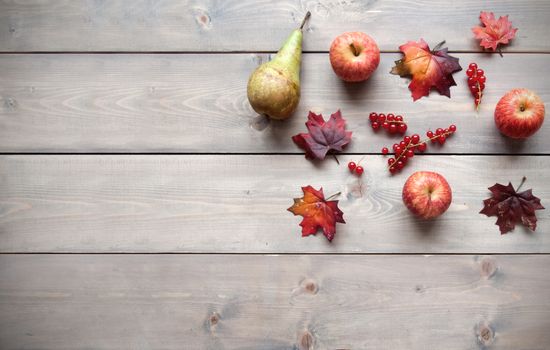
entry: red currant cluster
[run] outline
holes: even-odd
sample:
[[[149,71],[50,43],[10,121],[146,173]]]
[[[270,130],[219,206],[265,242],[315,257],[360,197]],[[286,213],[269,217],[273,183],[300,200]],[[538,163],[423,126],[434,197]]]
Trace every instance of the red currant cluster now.
[[[351,160],[348,164],[348,168],[350,171],[351,172],[356,174],[359,176],[361,176],[363,174],[364,170],[365,169],[361,166],[352,161]]]
[[[477,63],[470,63],[469,68],[465,71],[468,78],[468,85],[471,92],[475,99],[475,105],[477,109],[480,103],[481,103],[482,93],[485,87],[486,77],[483,70],[478,68]]]
[[[372,112],[369,116],[369,121],[370,119],[372,129],[376,131],[380,129],[380,128],[384,129],[391,134],[399,133],[404,134],[407,129],[407,125],[403,119],[404,118],[400,115],[395,116],[394,114],[390,113],[388,114]]]
[[[456,132],[456,125],[451,125],[445,129],[440,128],[436,129],[435,133],[430,130],[426,134],[428,138],[424,140],[420,140],[420,136],[418,134],[414,134],[411,136],[404,136],[403,140],[398,143],[393,144],[394,157],[388,159],[389,172],[393,174],[401,170],[407,163],[410,159],[414,157],[415,152],[424,152],[427,148],[427,142],[443,144],[445,143],[446,139]],[[388,148],[384,147],[381,151],[383,155],[388,155],[390,152]]]

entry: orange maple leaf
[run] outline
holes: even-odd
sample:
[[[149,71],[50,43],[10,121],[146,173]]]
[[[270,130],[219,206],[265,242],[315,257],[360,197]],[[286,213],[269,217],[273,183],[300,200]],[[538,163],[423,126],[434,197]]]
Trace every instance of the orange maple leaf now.
[[[304,237],[312,234],[316,234],[319,228],[321,228],[328,241],[332,241],[336,232],[336,222],[345,223],[343,213],[338,207],[338,200],[327,201],[324,196],[322,187],[318,192],[312,186],[302,187],[304,195],[302,198],[295,198],[294,203],[288,210],[295,215],[300,215],[304,218],[300,224],[302,227],[302,236]]]

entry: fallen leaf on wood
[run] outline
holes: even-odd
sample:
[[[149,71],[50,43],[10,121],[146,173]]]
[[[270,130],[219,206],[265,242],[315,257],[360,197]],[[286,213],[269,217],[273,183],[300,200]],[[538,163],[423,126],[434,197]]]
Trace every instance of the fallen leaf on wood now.
[[[472,28],[472,32],[474,33],[476,39],[480,39],[480,45],[486,49],[491,49],[496,52],[498,44],[508,44],[515,36],[518,29],[512,27],[512,23],[508,20],[508,16],[502,16],[497,20],[492,12],[480,12],[480,20],[484,26],[477,26]]]

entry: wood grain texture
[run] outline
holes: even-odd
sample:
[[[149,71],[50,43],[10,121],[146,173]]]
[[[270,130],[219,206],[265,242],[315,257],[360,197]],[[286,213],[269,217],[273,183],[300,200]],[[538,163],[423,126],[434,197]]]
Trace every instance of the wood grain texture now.
[[[253,112],[246,98],[246,85],[249,73],[269,55],[243,54],[213,55],[123,55],[0,55],[0,152],[218,152],[255,153],[302,152],[291,142],[291,136],[305,130],[304,123],[309,109],[328,115],[340,108],[354,134],[348,152],[373,153],[393,143],[393,139],[382,133],[375,135],[368,125],[367,115],[372,111],[405,114],[411,132],[423,133],[430,128],[446,127],[452,123],[458,126],[456,137],[443,148],[431,147],[429,152],[474,153],[550,153],[550,124],[544,124],[538,134],[523,142],[512,141],[501,136],[494,126],[493,117],[494,106],[505,92],[514,87],[527,87],[537,92],[545,102],[550,100],[550,87],[545,79],[538,78],[547,66],[547,55],[511,54],[501,58],[496,55],[458,54],[463,67],[476,60],[486,71],[488,82],[480,112],[475,112],[472,97],[467,89],[464,71],[454,74],[459,86],[451,88],[452,100],[435,93],[414,103],[407,87],[410,81],[388,73],[399,54],[384,54],[379,69],[366,84],[344,84],[333,74],[326,54],[305,54],[302,77],[302,101],[295,115],[285,122],[270,122]]]
[[[213,349],[362,349],[371,350],[410,349],[454,349],[545,350],[550,342],[550,276],[546,271],[550,256],[293,256],[155,255],[1,255],[0,260],[0,346],[4,349]]]
[[[232,156],[228,155],[150,156],[62,156],[0,156],[0,252],[137,252],[264,253],[550,253],[550,210],[537,211],[538,227],[534,234],[519,225],[514,232],[501,236],[493,218],[478,214],[482,207],[482,200],[490,196],[487,188],[497,182],[518,184],[524,175],[528,178],[525,188],[532,188],[547,208],[550,202],[550,191],[545,174],[550,168],[550,157],[534,156],[416,156],[402,174],[391,177],[386,169],[386,158],[381,156],[340,156],[340,166],[331,158],[322,163],[312,163],[299,156]],[[340,204],[347,224],[338,224],[336,238],[330,243],[321,235],[301,238],[300,218],[286,211],[294,197],[302,197],[301,186],[323,187],[327,197],[341,190]],[[437,171],[445,176],[453,189],[453,203],[447,213],[435,221],[423,222],[410,216],[401,200],[402,187],[409,174],[419,170]],[[361,161],[366,170],[361,182],[346,169],[349,160]]]
[[[313,13],[306,30],[304,49],[311,51],[327,51],[333,38],[342,32],[359,30],[371,34],[382,49],[396,51],[400,44],[423,37],[433,43],[446,40],[452,50],[481,50],[470,29],[479,23],[479,12],[483,10],[494,11],[498,16],[509,14],[513,23],[519,30],[516,38],[505,51],[550,51],[550,44],[546,31],[547,21],[550,16],[550,3],[545,0],[516,1],[512,0],[485,1],[465,0],[456,5],[436,0],[402,0],[370,1],[338,0],[303,1],[293,0],[278,1],[234,0],[229,1],[205,0],[181,1],[140,0],[129,2],[81,0],[64,0],[28,1],[2,0],[0,4],[0,51],[20,51],[269,51],[276,51],[289,33],[298,26],[307,10]]]

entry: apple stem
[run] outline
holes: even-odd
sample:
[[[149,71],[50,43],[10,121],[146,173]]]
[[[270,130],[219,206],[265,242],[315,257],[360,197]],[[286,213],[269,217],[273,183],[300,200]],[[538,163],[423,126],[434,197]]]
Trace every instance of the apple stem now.
[[[355,57],[356,55],[356,58],[359,54],[359,53],[356,47],[352,42],[350,45],[350,46]]]
[[[522,179],[522,180],[519,186],[517,187],[516,192],[520,191],[519,190],[525,182],[526,181],[526,177],[524,175]]]
[[[303,19],[299,28],[301,30],[302,30],[306,22],[309,18],[311,16],[311,12],[309,11],[308,11]]]
[[[325,201],[328,201],[335,197],[339,196],[341,193],[342,192],[338,192],[334,194],[325,199]]]

